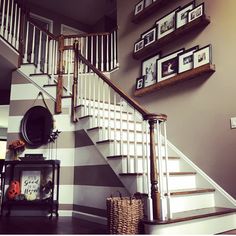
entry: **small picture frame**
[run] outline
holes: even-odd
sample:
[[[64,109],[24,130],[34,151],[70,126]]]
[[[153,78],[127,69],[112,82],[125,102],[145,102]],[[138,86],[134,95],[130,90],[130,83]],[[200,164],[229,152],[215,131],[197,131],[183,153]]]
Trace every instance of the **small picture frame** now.
[[[145,8],[149,6],[153,3],[153,0],[145,0]]]
[[[162,81],[170,78],[178,74],[178,54],[182,53],[184,50],[184,48],[181,49],[165,56],[157,60],[157,82],[161,82]]]
[[[193,1],[184,6],[180,9],[176,11],[176,29],[179,28],[184,25],[188,23],[188,12],[194,8],[195,6],[195,1]]]
[[[142,89],[144,86],[144,84],[145,76],[142,76],[136,79],[136,90]]]
[[[134,15],[136,15],[140,13],[144,8],[144,0],[141,1],[135,5]]]
[[[212,45],[210,44],[206,46],[202,48],[201,48],[197,51],[194,52],[193,57],[193,68],[196,68],[201,66],[212,62]]]
[[[144,39],[137,41],[134,45],[134,53],[138,52],[139,51],[144,48]]]
[[[157,81],[156,61],[160,58],[160,54],[157,54],[157,55],[150,57],[143,61],[142,62],[142,76],[145,76],[144,83],[144,87],[147,87],[151,85],[156,83]]]
[[[151,44],[156,41],[156,27],[155,27],[153,28],[152,28],[148,30],[141,35],[141,38],[144,39],[144,47],[145,47]]]
[[[203,3],[199,5],[190,11],[188,13],[188,22],[190,22],[200,17],[204,14],[204,1]]]
[[[175,30],[175,26],[176,20],[175,21],[176,11],[180,9],[179,7],[177,8],[163,17],[157,21],[156,20],[157,30],[157,39],[159,39],[167,35]]]
[[[199,46],[194,46],[196,47],[193,47],[179,54],[178,55],[178,73],[181,73],[192,69],[193,67],[193,56],[194,52],[198,50],[199,48]]]

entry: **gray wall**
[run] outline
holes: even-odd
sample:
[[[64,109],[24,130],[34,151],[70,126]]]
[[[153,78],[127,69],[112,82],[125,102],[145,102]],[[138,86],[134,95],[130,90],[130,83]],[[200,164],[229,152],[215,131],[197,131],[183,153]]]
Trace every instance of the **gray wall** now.
[[[236,39],[235,14],[236,0],[230,0],[224,1],[220,0],[205,0],[206,14],[211,17],[211,23],[205,29],[188,34],[182,39],[177,39],[173,43],[162,48],[163,55],[183,47],[188,48],[197,45],[204,46],[211,43],[213,48],[213,62],[216,66],[216,71],[212,76],[205,78],[201,77],[175,86],[163,89],[136,99],[151,112],[160,112],[168,115],[168,139],[230,194],[236,198],[236,188],[234,183],[236,162],[236,130],[230,130],[230,117],[236,116],[236,108],[235,104],[236,96],[235,90],[236,86],[235,71]],[[119,41],[118,52],[120,67],[118,71],[113,74],[112,79],[132,97],[136,78],[140,76],[141,60],[133,60],[132,55],[134,42],[140,37],[140,34],[153,26],[155,21],[180,5],[184,6],[188,1],[179,1],[171,3],[159,10],[149,18],[136,25],[131,22],[131,15],[137,0],[117,0],[119,33],[118,34]],[[202,1],[196,1],[197,5]]]

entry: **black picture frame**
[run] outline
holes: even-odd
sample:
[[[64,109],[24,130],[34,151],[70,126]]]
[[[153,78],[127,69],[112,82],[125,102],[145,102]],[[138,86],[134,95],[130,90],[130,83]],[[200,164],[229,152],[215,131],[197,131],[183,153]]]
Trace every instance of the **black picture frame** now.
[[[191,49],[186,50],[183,52],[179,54],[178,55],[178,74],[192,69],[193,67],[193,55],[195,51],[199,50],[199,45],[195,46],[190,48]]]
[[[176,26],[176,30],[177,29],[188,23],[188,12],[192,10],[193,8],[194,10],[195,4],[195,0],[191,2],[182,7],[178,10],[176,12],[176,24],[175,22]]]
[[[181,7],[177,7],[177,8],[167,14],[156,21],[155,23],[157,27],[157,39],[159,39],[167,35],[172,32],[176,29],[176,10],[177,12],[180,8]]]
[[[153,0],[145,0],[144,7],[146,8],[150,6],[151,4],[152,6]]]
[[[144,47],[145,47],[155,42],[157,38],[157,36],[156,27],[153,27],[149,29],[148,30],[141,34],[141,38],[144,39]]]
[[[162,81],[170,78],[178,74],[178,54],[184,52],[184,48],[182,48],[165,56],[157,60],[156,67],[157,65],[157,82],[161,82]]]
[[[212,63],[212,45],[210,44],[206,45],[208,46],[203,47],[198,50],[194,52],[193,57],[193,68],[196,68],[202,66],[206,64]]]
[[[204,15],[205,13],[205,6],[204,2],[200,4],[190,11],[188,13],[188,22],[194,21],[196,19]]]
[[[136,85],[135,89],[138,90],[142,89],[144,86],[144,84],[145,76],[142,76],[136,79]]]
[[[142,39],[138,41],[134,44],[134,53],[135,53],[143,49],[144,47],[144,39]]]

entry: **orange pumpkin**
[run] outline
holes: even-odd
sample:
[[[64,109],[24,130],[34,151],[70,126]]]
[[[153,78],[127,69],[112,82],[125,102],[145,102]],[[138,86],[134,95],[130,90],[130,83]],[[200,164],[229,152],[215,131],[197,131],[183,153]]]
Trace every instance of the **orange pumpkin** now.
[[[19,181],[14,180],[12,181],[11,181],[10,185],[7,191],[7,195],[8,199],[13,200],[14,198],[20,194],[20,185]]]

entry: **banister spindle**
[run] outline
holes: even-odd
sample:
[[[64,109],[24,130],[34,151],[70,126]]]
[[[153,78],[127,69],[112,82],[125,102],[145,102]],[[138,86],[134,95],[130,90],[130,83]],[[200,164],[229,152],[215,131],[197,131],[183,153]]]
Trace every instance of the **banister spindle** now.
[[[8,0],[7,3],[7,7],[6,18],[6,22],[4,35],[5,39],[7,39],[8,33],[8,28],[9,14],[9,10],[10,0]]]
[[[39,73],[40,73],[41,65],[41,57],[42,47],[41,49],[42,41],[42,32],[40,29],[39,40],[38,55],[37,63],[37,67],[36,72]]]
[[[114,48],[113,41],[113,34],[110,34],[111,41],[110,42],[111,57],[110,58],[110,69],[113,70],[114,68],[114,61],[113,54],[114,56],[113,52]]]
[[[2,12],[1,27],[1,36],[3,36],[4,32],[4,25],[5,11],[5,1],[7,0],[3,0]]]
[[[101,35],[101,59],[100,64],[101,62],[101,70],[103,73],[104,69],[104,35]]]
[[[29,33],[29,21],[27,21],[26,32],[25,48],[25,50],[23,62],[26,63],[27,63],[27,58],[28,60],[27,56],[28,58],[28,41],[29,35],[28,37]]]
[[[98,65],[99,59],[98,55],[99,57],[99,44],[98,35],[96,35],[96,51],[95,49],[96,57],[96,68],[101,69],[98,67],[99,63]]]
[[[12,43],[12,34],[13,20],[13,14],[14,0],[12,0],[11,5],[10,21],[9,35],[8,38],[9,42]]]
[[[17,3],[15,3],[14,18],[13,34],[13,38],[12,42],[14,47],[16,46],[16,36],[17,22],[17,6],[18,8]]]
[[[31,63],[35,63],[36,62],[34,57],[35,53],[34,54],[35,50],[35,44],[36,30],[35,26],[33,24],[33,31],[32,46],[31,59]]]
[[[117,32],[118,31],[114,30],[114,68],[118,67],[117,66]]]

